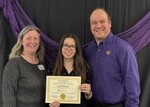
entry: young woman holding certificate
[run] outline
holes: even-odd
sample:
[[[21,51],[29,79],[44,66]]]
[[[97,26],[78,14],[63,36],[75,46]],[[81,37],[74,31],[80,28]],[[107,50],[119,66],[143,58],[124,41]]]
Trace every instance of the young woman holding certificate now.
[[[82,55],[81,46],[78,38],[75,34],[67,33],[62,38],[60,42],[60,45],[57,58],[55,64],[53,71],[53,75],[56,76],[81,76],[81,83],[80,87],[81,93],[81,103],[79,104],[60,104],[60,102],[59,101],[55,101],[49,104],[50,107],[87,107],[87,99],[91,99],[92,95],[89,75],[90,75],[89,71],[89,67],[87,63],[85,61]]]

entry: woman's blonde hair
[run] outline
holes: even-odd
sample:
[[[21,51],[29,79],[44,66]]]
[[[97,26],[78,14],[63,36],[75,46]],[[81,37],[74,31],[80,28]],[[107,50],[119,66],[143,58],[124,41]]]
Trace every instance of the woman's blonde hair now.
[[[17,42],[12,49],[10,55],[9,54],[9,59],[17,57],[20,57],[22,53],[23,49],[23,48],[22,44],[24,35],[31,30],[36,30],[39,34],[40,32],[39,28],[36,27],[32,25],[27,25],[29,26],[25,26],[20,32],[18,36]],[[40,38],[40,44],[36,54],[39,60],[42,61],[43,61],[44,57],[44,47],[42,42]]]

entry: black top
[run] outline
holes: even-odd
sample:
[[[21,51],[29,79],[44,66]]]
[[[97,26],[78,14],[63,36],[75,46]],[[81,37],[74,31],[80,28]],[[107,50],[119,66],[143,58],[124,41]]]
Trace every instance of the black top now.
[[[84,93],[81,92],[81,104],[60,104],[60,107],[87,107],[87,100],[85,98]],[[75,72],[73,69],[69,74],[67,71],[65,67],[63,67],[62,77],[63,76],[76,76]],[[87,74],[86,83],[90,83],[90,77],[89,79],[90,75],[89,77],[89,71],[87,71],[87,72],[86,76]],[[52,76],[52,69],[53,68],[50,68],[51,71],[49,71]]]

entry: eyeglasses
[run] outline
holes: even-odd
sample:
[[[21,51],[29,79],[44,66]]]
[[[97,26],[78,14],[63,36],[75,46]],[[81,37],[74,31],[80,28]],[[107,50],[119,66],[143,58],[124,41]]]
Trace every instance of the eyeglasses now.
[[[70,45],[70,46],[66,44],[63,44],[63,49],[67,50],[68,49],[70,48],[72,50],[76,49],[76,46],[74,45]]]

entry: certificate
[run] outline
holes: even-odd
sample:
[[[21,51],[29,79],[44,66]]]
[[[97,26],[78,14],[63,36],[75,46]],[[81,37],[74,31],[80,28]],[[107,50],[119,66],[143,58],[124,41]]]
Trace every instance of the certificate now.
[[[44,102],[49,103],[50,103],[57,100],[58,101],[61,103],[77,104],[78,104],[82,103],[80,102],[81,92],[79,88],[79,86],[81,83],[81,77],[77,76],[47,76],[46,79],[46,101]]]

